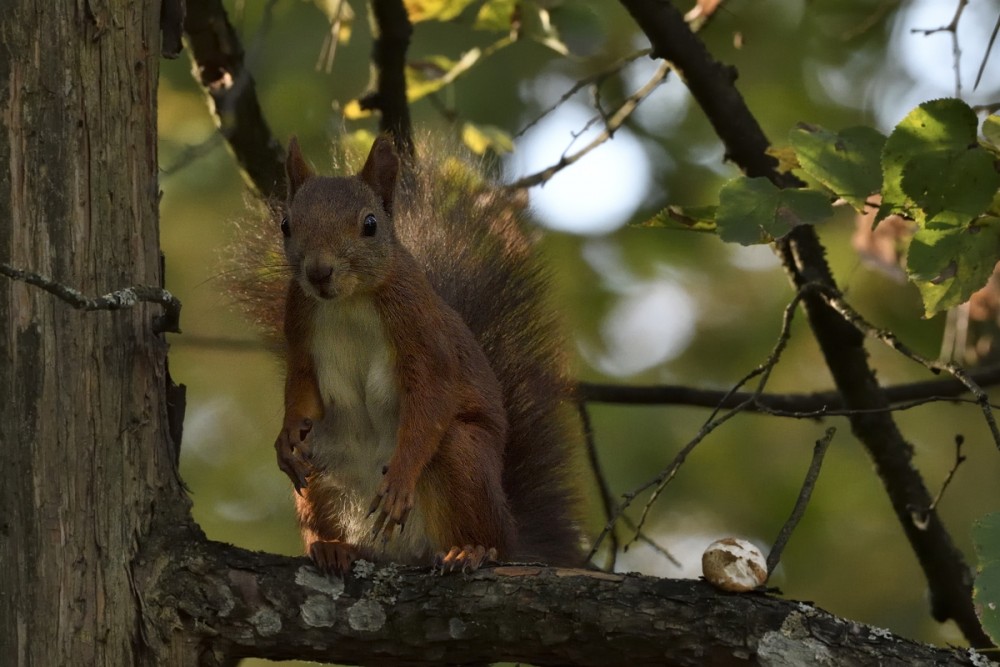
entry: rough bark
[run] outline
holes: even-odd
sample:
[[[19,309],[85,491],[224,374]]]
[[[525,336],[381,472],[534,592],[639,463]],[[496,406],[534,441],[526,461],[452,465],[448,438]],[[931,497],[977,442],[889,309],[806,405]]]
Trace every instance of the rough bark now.
[[[212,542],[185,543],[183,536],[168,539],[172,546],[153,550],[142,568],[156,584],[146,602],[162,614],[154,623],[159,629],[180,629],[206,665],[222,664],[231,658],[250,655],[278,660],[295,658],[344,664],[429,665],[507,661],[544,665],[797,665],[916,665],[973,664],[984,657],[960,650],[936,649],[896,637],[887,631],[839,619],[810,605],[759,594],[723,595],[704,582],[531,566],[506,566],[468,575],[436,576],[410,568],[355,567],[363,573],[343,580],[320,575],[305,559],[256,554]]]
[[[151,319],[160,309],[152,305],[118,312],[81,313],[31,285],[0,280],[0,474],[0,662],[16,665],[130,665],[149,659],[139,634],[139,604],[131,580],[131,561],[151,524],[161,492],[182,498],[174,479],[165,418],[164,340],[152,333]],[[158,3],[99,0],[75,2],[12,0],[0,14],[0,260],[45,274],[93,296],[133,284],[159,285],[156,144],[156,87],[159,52]]]

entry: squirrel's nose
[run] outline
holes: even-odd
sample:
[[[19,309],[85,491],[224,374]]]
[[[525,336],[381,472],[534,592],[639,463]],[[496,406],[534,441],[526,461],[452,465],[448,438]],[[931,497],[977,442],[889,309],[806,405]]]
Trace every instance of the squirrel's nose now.
[[[306,272],[306,276],[309,282],[316,287],[320,287],[326,285],[333,273],[333,269],[332,265],[325,263],[318,263],[307,268]]]

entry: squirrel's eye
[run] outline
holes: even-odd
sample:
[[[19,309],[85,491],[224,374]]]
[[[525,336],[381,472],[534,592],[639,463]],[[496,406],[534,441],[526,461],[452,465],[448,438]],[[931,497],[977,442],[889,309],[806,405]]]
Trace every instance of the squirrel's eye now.
[[[376,217],[372,214],[368,214],[364,219],[362,232],[363,236],[374,236],[377,229],[377,222]]]
[[[285,238],[289,238],[291,234],[288,216],[283,216],[280,224],[280,228],[282,233]]]

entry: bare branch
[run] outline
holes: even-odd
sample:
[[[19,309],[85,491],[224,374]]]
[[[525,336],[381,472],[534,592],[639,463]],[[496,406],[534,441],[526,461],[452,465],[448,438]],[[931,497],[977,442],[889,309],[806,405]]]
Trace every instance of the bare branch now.
[[[694,438],[681,449],[667,467],[652,479],[623,495],[623,499],[594,543],[588,557],[592,557],[607,534],[614,529],[614,525],[639,494],[650,488],[656,487],[645,505],[641,516],[636,525],[636,537],[642,528],[652,506],[683,464],[687,457],[704,438],[718,427],[741,412],[746,406],[750,406],[765,386],[771,371],[778,361],[790,337],[790,328],[796,308],[804,295],[800,291],[785,308],[781,330],[774,348],[766,361],[747,374],[730,390],[729,395],[734,393],[757,375],[761,377],[756,390],[747,400],[718,416],[721,408],[717,407],[708,418]]]
[[[804,514],[821,469],[823,459],[836,431],[834,427],[829,427],[822,438],[816,441],[811,462],[791,515],[782,527],[767,557],[767,570],[769,577],[780,561],[782,553],[796,527]]]
[[[988,396],[963,368],[954,363],[931,360],[917,353],[902,342],[893,332],[877,328],[869,323],[847,303],[843,299],[841,293],[822,285],[816,285],[815,289],[821,292],[828,303],[849,322],[860,331],[879,340],[891,348],[935,373],[945,371],[961,382],[976,399],[981,408],[994,440],[995,445],[1000,449],[1000,430],[992,412]]]
[[[280,143],[274,138],[261,110],[252,76],[245,67],[243,47],[230,21],[220,0],[203,0],[188,3],[184,28],[200,81],[209,96],[220,132],[226,140],[248,178],[265,199],[284,197],[284,151]]]
[[[511,189],[519,189],[531,187],[545,183],[560,171],[574,163],[612,137],[615,131],[626,121],[637,106],[663,82],[671,69],[669,63],[662,63],[646,84],[623,101],[616,111],[607,120],[604,130],[587,145],[575,153],[567,155],[563,155],[557,163],[536,173],[524,177],[506,186]]]
[[[953,69],[955,77],[955,98],[962,98],[962,92],[960,68],[960,63],[961,51],[957,33],[958,24],[969,0],[958,0],[955,13],[951,21],[946,25],[937,28],[925,29],[911,29],[911,33],[921,33],[925,36],[929,36],[941,32],[948,32],[951,36],[953,55]]]
[[[363,109],[381,111],[380,130],[391,133],[397,150],[403,155],[412,157],[414,153],[412,130],[406,91],[405,66],[406,55],[412,33],[412,27],[402,0],[372,0],[371,4],[377,28],[377,35],[373,46],[372,61],[377,70],[377,90],[365,96],[360,102]]]
[[[520,137],[582,89],[591,85],[598,86],[606,79],[620,72],[626,66],[639,58],[650,54],[650,49],[644,48],[622,57],[596,73],[578,80],[552,105],[543,111],[513,135],[515,139]]]
[[[591,419],[586,403],[582,400],[577,402],[578,411],[580,415],[589,463],[599,488],[605,521],[609,521],[613,512],[614,502],[597,454]],[[609,534],[608,559],[604,566],[605,571],[613,571],[616,563],[618,548],[618,537],[613,527]]]
[[[998,15],[997,20],[995,24],[978,70],[974,85],[973,90],[977,89],[985,70],[988,59],[1000,30],[1000,15]]]
[[[577,386],[577,394],[583,401],[610,404],[637,405],[679,405],[708,408],[732,408],[744,403],[753,396],[752,392],[737,392],[697,388],[680,385],[635,386],[581,382]],[[804,394],[761,394],[744,410],[797,418],[817,418],[829,416],[846,416],[865,413],[865,410],[848,410],[840,393],[834,390]],[[889,403],[895,406],[902,404],[910,407],[919,402],[951,400],[968,392],[968,387],[956,379],[943,379],[909,383],[884,387],[884,393]],[[967,371],[968,375],[980,388],[1000,385],[1000,364]],[[878,411],[895,410],[899,407],[887,407]]]
[[[930,510],[935,510],[942,499],[947,489],[961,464],[967,460],[966,456],[962,454],[962,447],[964,443],[964,436],[959,434],[955,436],[955,460],[952,467],[947,474],[937,495],[931,504]]]
[[[162,288],[147,286],[136,286],[125,288],[97,297],[87,297],[74,289],[33,272],[15,268],[0,261],[0,273],[12,279],[36,286],[53,295],[78,310],[87,311],[112,311],[130,308],[141,302],[158,303],[164,307],[164,314],[153,319],[153,329],[156,334],[167,332],[180,334],[179,323],[181,304],[169,291]]]

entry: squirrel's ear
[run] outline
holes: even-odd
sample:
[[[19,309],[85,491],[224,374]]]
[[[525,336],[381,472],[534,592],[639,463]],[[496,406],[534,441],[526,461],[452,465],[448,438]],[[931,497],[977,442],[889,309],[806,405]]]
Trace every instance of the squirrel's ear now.
[[[289,142],[288,150],[285,163],[286,174],[288,185],[288,196],[289,200],[293,197],[304,181],[314,175],[312,170],[306,162],[302,154],[296,137],[293,136]]]
[[[383,133],[376,138],[360,175],[361,180],[371,187],[382,201],[383,207],[388,214],[392,215],[394,191],[400,164],[390,136]]]

